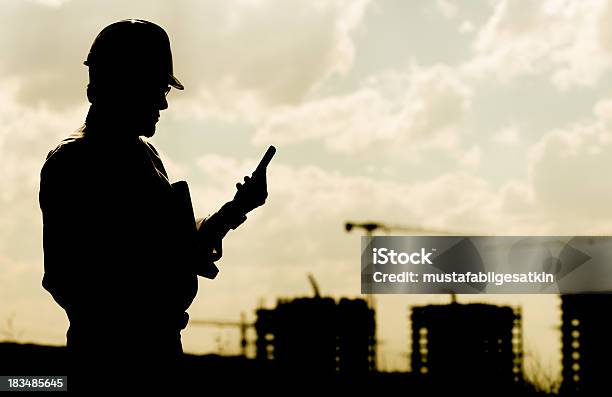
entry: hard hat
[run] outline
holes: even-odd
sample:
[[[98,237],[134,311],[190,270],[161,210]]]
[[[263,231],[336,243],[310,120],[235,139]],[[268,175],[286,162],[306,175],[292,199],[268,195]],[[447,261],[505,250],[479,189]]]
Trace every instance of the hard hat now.
[[[173,68],[172,57],[168,35],[160,26],[148,21],[137,19],[129,19],[113,23],[102,30],[94,40],[87,58],[84,64],[96,70],[96,74],[105,74],[122,82],[126,82],[136,78],[151,77],[160,78],[176,89],[183,90],[184,86],[180,82],[173,74]]]

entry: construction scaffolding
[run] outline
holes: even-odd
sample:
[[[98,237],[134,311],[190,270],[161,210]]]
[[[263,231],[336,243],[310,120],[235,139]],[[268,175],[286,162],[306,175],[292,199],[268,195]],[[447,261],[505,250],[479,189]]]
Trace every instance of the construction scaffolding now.
[[[610,376],[609,365],[606,364],[612,356],[612,342],[610,338],[612,334],[612,322],[608,313],[612,312],[612,294],[585,294],[561,295],[562,323],[562,374],[563,378],[561,391],[566,394],[580,393],[586,395],[598,395],[609,388]]]
[[[438,379],[463,384],[477,381],[482,387],[486,383],[498,385],[522,381],[523,370],[522,321],[520,309],[484,304],[460,304],[454,301],[447,305],[431,305],[412,308],[412,345],[411,364],[413,372],[433,379]]]
[[[300,374],[309,373],[331,374],[336,373],[365,373],[375,371],[376,344],[375,325],[375,311],[362,299],[352,299],[342,298],[338,303],[334,299],[317,296],[311,298],[298,298],[290,300],[279,300],[275,309],[258,309],[255,329],[257,334],[256,349],[256,359],[273,364],[276,369]]]

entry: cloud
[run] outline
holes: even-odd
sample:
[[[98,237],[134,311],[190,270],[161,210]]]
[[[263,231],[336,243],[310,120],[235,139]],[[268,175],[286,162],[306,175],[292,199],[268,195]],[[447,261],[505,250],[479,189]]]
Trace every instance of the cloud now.
[[[20,87],[18,81],[0,81],[0,252],[10,251],[19,256],[30,255],[36,238],[32,233],[40,218],[37,199],[39,179],[39,173],[48,152],[58,144],[61,138],[66,137],[80,125],[85,109],[77,107],[59,113],[41,105],[34,108],[21,105],[14,100]]]
[[[601,100],[594,107],[592,117],[549,131],[528,150],[527,177],[523,179],[508,180],[496,189],[481,177],[463,172],[448,172],[426,181],[418,182],[397,182],[361,176],[348,176],[313,166],[293,167],[276,163],[271,170],[270,180],[271,198],[278,201],[270,204],[270,213],[281,219],[292,219],[291,226],[286,228],[281,224],[270,224],[280,238],[288,233],[299,240],[308,239],[308,227],[318,225],[319,231],[332,230],[345,220],[362,216],[383,222],[425,225],[433,228],[460,231],[465,229],[483,233],[552,234],[587,234],[608,233],[612,226],[612,185],[606,181],[612,165],[612,100]],[[218,184],[224,183],[227,190],[216,197],[230,197],[234,185],[227,182],[239,179],[255,165],[255,159],[246,163],[217,156],[200,158],[199,167],[216,176]],[[512,127],[501,131],[498,137],[505,141],[518,139],[518,131]],[[295,226],[299,231],[290,231]]]
[[[520,137],[520,133],[518,128],[514,126],[510,126],[505,128],[504,128],[499,131],[493,135],[492,140],[497,143],[504,145],[518,145],[521,139]]]
[[[44,5],[52,7],[58,7],[72,0],[28,0],[34,3],[38,3]]]
[[[187,86],[193,87],[196,97],[192,99],[192,114],[214,115],[221,117],[237,113],[252,116],[271,107],[299,103],[322,81],[334,74],[345,75],[352,66],[355,50],[351,35],[360,23],[369,1],[345,1],[339,0],[330,2],[268,1],[235,4],[222,11],[221,18],[224,23],[207,21],[202,29],[200,20],[205,13],[185,15],[181,23],[187,26],[175,32],[176,50],[190,54],[182,56],[189,61],[181,63]],[[200,48],[202,53],[194,54]]]
[[[347,221],[373,220],[389,224],[400,224],[438,229],[492,232],[504,219],[500,213],[502,190],[494,190],[483,178],[464,172],[450,172],[422,182],[399,182],[364,176],[352,176],[314,166],[293,166],[277,162],[270,169],[268,179],[269,199],[267,204],[254,212],[253,219],[245,225],[245,229],[257,230],[258,240],[275,241],[286,241],[288,245],[297,244],[314,244],[311,256],[300,259],[312,265],[315,257],[337,258],[347,265],[346,255],[335,253],[335,245],[343,239],[343,224]],[[221,203],[231,197],[234,189],[233,182],[238,180],[256,164],[256,159],[243,160],[219,155],[207,155],[200,157],[197,164],[203,179],[198,177],[199,183],[195,185],[193,195],[201,213],[203,203]],[[284,260],[270,261],[276,263],[287,262],[292,251],[287,247]],[[254,258],[253,250],[243,247],[244,252]],[[261,260],[269,254],[261,251]],[[506,225],[508,229],[517,225]]]
[[[344,0],[317,2],[261,0],[257,1],[233,0],[222,2],[204,2],[193,0],[176,1],[171,4],[163,2],[137,1],[130,2],[97,0],[73,2],[49,1],[25,3],[9,0],[0,9],[0,23],[8,33],[0,37],[0,50],[5,54],[13,54],[0,60],[0,76],[20,79],[21,83],[18,99],[25,104],[47,103],[50,107],[61,108],[85,100],[84,88],[87,82],[87,69],[82,63],[94,38],[103,27],[117,20],[136,17],[157,22],[168,31],[173,46],[175,71],[187,88],[180,99],[191,104],[180,107],[192,117],[196,115],[250,114],[272,106],[297,103],[307,96],[310,91],[329,76],[346,74],[352,66],[355,49],[351,35],[363,19],[369,0],[350,1]]]
[[[446,18],[448,19],[452,19],[456,17],[458,13],[458,9],[457,5],[450,2],[446,0],[436,0],[435,5],[436,9]]]
[[[24,189],[29,189],[37,183],[37,173],[40,169],[47,153],[60,139],[78,128],[80,124],[79,118],[83,116],[84,108],[74,108],[64,112],[55,112],[45,106],[40,106],[33,108],[23,106],[15,102],[15,97],[19,89],[19,83],[15,81],[0,81],[0,154],[0,183],[2,187],[0,191],[0,198],[4,200],[15,200]]]
[[[467,20],[466,20],[462,22],[458,29],[460,33],[465,34],[469,34],[473,33],[475,29],[473,24],[471,21]]]
[[[592,86],[609,70],[612,63],[612,54],[609,37],[610,5],[609,1],[591,0],[568,0],[518,1],[496,0],[492,14],[486,23],[478,30],[474,43],[474,58],[464,65],[466,71],[475,76],[485,77],[492,75],[503,81],[508,81],[524,75],[549,75],[552,83],[559,89],[566,89],[576,86]]]
[[[433,148],[442,150],[469,163],[479,163],[478,148],[464,149],[460,145],[464,120],[471,107],[471,90],[452,69],[443,65],[436,65],[429,68],[414,67],[408,72],[387,72],[373,76],[352,93],[313,100],[297,106],[287,107],[267,118],[254,134],[254,143],[271,142],[282,144],[296,144],[312,140],[321,141],[330,152],[351,154],[373,150],[387,151],[406,156],[418,156],[420,151]]]
[[[557,226],[575,233],[587,233],[609,232],[612,228],[612,186],[609,182],[609,173],[612,168],[612,100],[602,100],[595,105],[593,118],[551,131],[544,136],[531,150],[529,158],[529,180],[534,190],[534,197],[539,208],[553,220]]]

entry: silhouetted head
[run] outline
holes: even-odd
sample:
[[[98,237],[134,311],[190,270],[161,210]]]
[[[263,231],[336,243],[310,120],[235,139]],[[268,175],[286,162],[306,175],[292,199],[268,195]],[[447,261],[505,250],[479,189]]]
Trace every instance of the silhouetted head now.
[[[114,124],[136,135],[153,136],[160,111],[168,107],[166,96],[172,86],[182,91],[183,86],[173,74],[172,57],[168,35],[159,25],[143,20],[130,19],[113,23],[102,30],[94,41],[84,64],[88,66],[90,80],[87,92],[89,101],[95,108],[99,119],[112,117]]]

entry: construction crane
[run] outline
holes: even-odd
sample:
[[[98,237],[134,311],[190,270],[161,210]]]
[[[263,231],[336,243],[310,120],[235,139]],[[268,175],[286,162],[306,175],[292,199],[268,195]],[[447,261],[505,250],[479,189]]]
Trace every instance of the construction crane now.
[[[229,327],[230,328],[239,328],[241,337],[240,348],[241,354],[243,357],[247,357],[247,347],[248,343],[247,338],[247,331],[249,327],[254,327],[254,323],[247,323],[245,314],[241,312],[241,317],[240,321],[222,320],[200,319],[194,319],[189,321],[189,325],[200,326],[207,326],[221,328]]]
[[[376,230],[380,230],[387,234],[394,232],[400,232],[414,234],[431,235],[429,234],[440,235],[469,236],[473,235],[477,235],[481,236],[486,235],[481,233],[475,233],[445,230],[413,225],[389,225],[377,222],[365,222],[361,223],[349,221],[345,223],[345,231],[350,232],[354,229],[362,229],[366,231],[366,235],[371,238]],[[367,300],[369,305],[374,308],[375,303],[373,295],[368,295]],[[451,303],[457,303],[456,295],[453,292],[449,292],[451,295]]]
[[[360,222],[351,222],[349,221],[345,223],[345,230],[350,233],[354,229],[364,229],[367,237],[371,238],[377,230],[379,230],[387,234],[394,232],[398,232],[414,234],[431,235],[453,235],[457,236],[464,235],[475,235],[474,233],[444,230],[414,225],[390,225],[372,221],[359,223]],[[373,295],[369,294],[366,298],[367,303],[371,308],[375,309],[375,300]],[[451,301],[456,303],[456,297],[453,293],[451,296]]]
[[[240,321],[206,319],[194,319],[189,321],[189,325],[196,326],[204,326],[222,328],[239,328],[241,337],[240,348],[241,356],[247,357],[247,348],[248,344],[247,335],[247,329],[255,326],[255,324],[246,322],[246,317],[243,311],[241,315]],[[319,286],[313,275],[309,273],[307,276],[310,283],[313,289],[315,299],[321,297]]]
[[[421,226],[391,225],[375,222],[366,222],[362,223],[352,222],[345,222],[345,231],[350,232],[354,229],[361,229],[365,230],[368,237],[372,237],[375,231],[379,230],[387,234],[394,232],[400,232],[414,234],[424,234],[447,235],[469,236],[472,235],[482,235],[484,234],[461,231],[456,231],[444,230]]]
[[[319,298],[321,297],[319,287],[314,277],[310,272],[307,276],[310,283],[313,289],[315,298]]]

